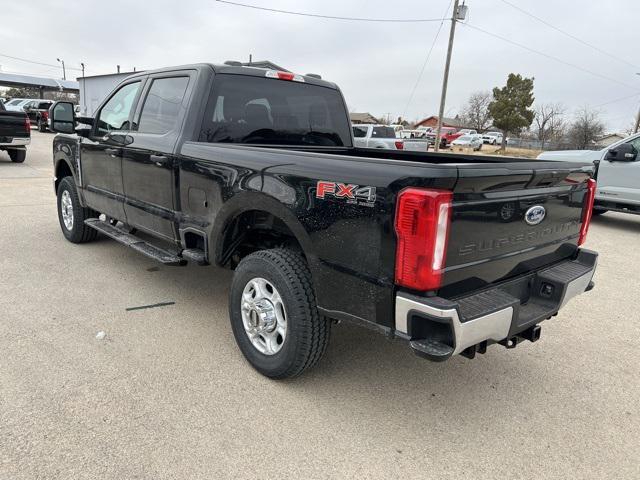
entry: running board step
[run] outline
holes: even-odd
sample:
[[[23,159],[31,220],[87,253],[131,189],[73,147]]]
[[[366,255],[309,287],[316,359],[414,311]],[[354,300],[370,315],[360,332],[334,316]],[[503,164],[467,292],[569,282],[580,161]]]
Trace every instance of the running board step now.
[[[86,219],[84,223],[88,226],[150,258],[166,265],[178,266],[187,263],[180,256],[155,246],[128,232],[122,229],[96,218]]]
[[[207,265],[206,255],[204,251],[200,249],[186,249],[181,252],[182,258],[195,263],[202,266]]]
[[[423,357],[436,362],[447,360],[454,353],[454,348],[438,341],[428,339],[410,340],[410,346],[416,355]]]

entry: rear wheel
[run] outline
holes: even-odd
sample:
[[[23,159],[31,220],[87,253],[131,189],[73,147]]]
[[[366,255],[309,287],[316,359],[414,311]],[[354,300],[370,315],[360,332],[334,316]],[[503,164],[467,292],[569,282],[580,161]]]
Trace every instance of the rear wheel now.
[[[44,122],[43,122],[41,118],[39,118],[37,123],[38,131],[41,132],[46,132],[46,126]]]
[[[12,162],[17,163],[22,163],[25,161],[26,157],[26,150],[22,149],[9,149],[8,153]]]
[[[97,231],[85,225],[84,221],[89,218],[94,218],[98,216],[98,213],[89,208],[81,206],[79,200],[75,184],[72,177],[64,177],[60,182],[57,192],[57,201],[59,222],[64,236],[68,240],[73,243],[83,243],[95,240],[97,236]]]
[[[236,268],[230,293],[229,307],[231,324],[235,339],[241,351],[250,364],[263,375],[277,380],[297,376],[317,363],[325,352],[329,340],[330,328],[329,322],[318,313],[309,267],[299,254],[287,249],[260,250],[244,258]]]
[[[516,202],[508,202],[501,205],[498,211],[498,216],[500,221],[506,223],[510,222],[516,218],[518,212]]]

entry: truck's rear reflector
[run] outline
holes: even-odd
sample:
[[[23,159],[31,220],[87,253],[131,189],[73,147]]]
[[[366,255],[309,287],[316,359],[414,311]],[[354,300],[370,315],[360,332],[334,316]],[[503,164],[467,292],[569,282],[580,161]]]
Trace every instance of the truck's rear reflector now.
[[[395,229],[398,240],[396,255],[395,278],[396,284],[419,291],[437,290],[441,285],[441,279],[445,261],[451,215],[452,193],[448,191],[416,188],[407,188],[399,193],[395,221]]]
[[[589,179],[587,182],[587,189],[583,206],[582,215],[582,221],[578,243],[579,246],[585,242],[592,217],[594,203],[595,199],[597,183],[594,179]]]
[[[395,141],[395,145],[397,150],[403,150],[404,148],[404,142],[400,140],[396,140],[398,141]]]
[[[265,75],[265,76],[269,78],[273,78],[282,80],[302,82],[304,83],[304,76],[290,72],[278,71],[272,70],[268,70]]]

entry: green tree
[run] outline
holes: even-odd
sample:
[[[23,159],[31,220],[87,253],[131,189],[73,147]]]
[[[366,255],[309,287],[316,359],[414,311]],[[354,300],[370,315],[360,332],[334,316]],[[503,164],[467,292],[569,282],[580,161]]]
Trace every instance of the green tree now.
[[[4,93],[5,98],[39,98],[39,91],[37,88],[21,87],[23,88],[10,87]]]
[[[503,140],[501,149],[504,150],[506,146],[506,139],[508,134],[518,134],[524,129],[529,127],[532,123],[536,112],[530,108],[534,104],[533,87],[534,78],[526,78],[518,74],[511,73],[508,77],[506,85],[501,88],[497,87],[493,89],[493,99],[488,108],[495,127],[503,131]]]

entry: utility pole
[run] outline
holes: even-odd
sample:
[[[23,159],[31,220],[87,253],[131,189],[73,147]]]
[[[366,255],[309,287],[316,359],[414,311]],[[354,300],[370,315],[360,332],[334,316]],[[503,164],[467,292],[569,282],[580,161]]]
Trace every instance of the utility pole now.
[[[463,10],[459,11],[459,0],[455,0],[454,3],[451,21],[451,26],[448,46],[442,89],[436,135],[434,147],[435,151],[438,152],[440,147],[440,143],[442,123],[445,107],[449,73],[456,26],[458,18],[464,19],[466,12],[466,6],[463,5]]]
[[[85,65],[82,61],[80,64],[82,69],[82,73],[83,93],[83,99],[82,97],[83,103],[83,114],[86,115],[86,90],[85,69]]]
[[[64,60],[62,60],[59,58],[57,58],[57,60],[60,64],[61,63],[63,71],[63,80],[66,80],[66,75],[65,64]]]
[[[638,112],[636,116],[636,120],[634,130],[634,134],[637,133],[640,128],[640,106]],[[640,75],[640,73],[636,73],[636,75]]]

